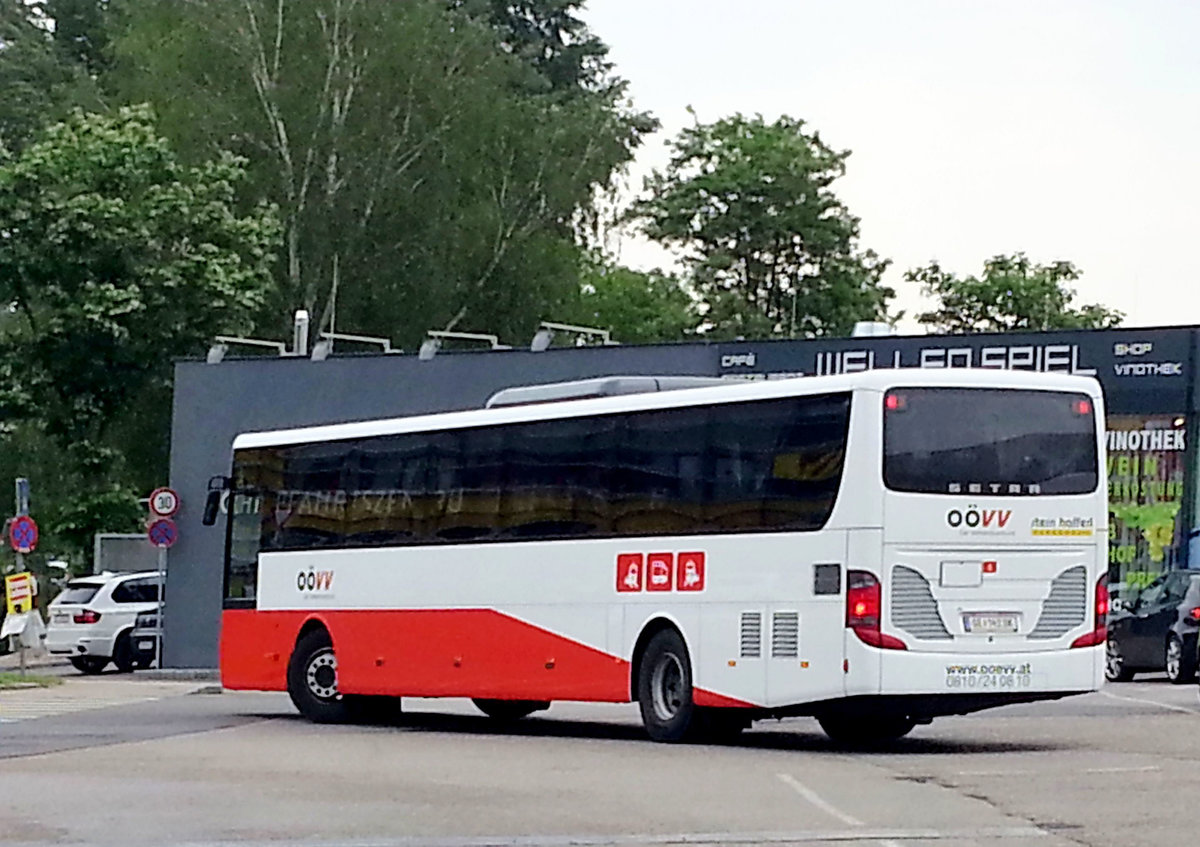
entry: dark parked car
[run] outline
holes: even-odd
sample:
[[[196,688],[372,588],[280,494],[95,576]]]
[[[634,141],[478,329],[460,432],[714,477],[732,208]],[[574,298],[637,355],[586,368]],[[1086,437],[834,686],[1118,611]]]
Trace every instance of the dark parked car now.
[[[1109,681],[1128,681],[1138,672],[1165,671],[1171,683],[1180,684],[1194,680],[1197,667],[1197,634],[1200,630],[1200,572],[1188,570],[1167,572],[1147,586],[1126,604],[1123,609],[1112,614],[1108,626],[1106,677]]]
[[[137,616],[130,638],[132,652],[138,668],[149,668],[157,657],[158,637],[158,609],[140,612]]]

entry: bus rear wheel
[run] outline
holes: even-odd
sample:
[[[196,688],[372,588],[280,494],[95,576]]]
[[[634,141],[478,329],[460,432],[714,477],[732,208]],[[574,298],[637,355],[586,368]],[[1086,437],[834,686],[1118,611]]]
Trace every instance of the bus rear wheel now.
[[[350,705],[339,693],[337,685],[337,661],[330,637],[324,629],[311,631],[299,639],[289,661],[287,672],[287,689],[292,702],[303,716],[316,723],[341,723],[350,719]]]
[[[542,711],[550,708],[550,703],[546,701],[506,700],[474,698],[473,702],[478,709],[492,719],[503,722],[510,722],[518,720],[538,711]]]
[[[824,715],[818,717],[818,721],[823,730],[831,740],[840,745],[859,748],[876,746],[897,740],[907,735],[915,727],[916,721],[905,716],[887,715]]]
[[[694,703],[690,659],[685,643],[679,633],[673,629],[662,629],[651,638],[644,649],[639,666],[637,692],[641,715],[646,731],[652,740],[662,742],[676,742],[688,740],[697,733],[699,721]]]

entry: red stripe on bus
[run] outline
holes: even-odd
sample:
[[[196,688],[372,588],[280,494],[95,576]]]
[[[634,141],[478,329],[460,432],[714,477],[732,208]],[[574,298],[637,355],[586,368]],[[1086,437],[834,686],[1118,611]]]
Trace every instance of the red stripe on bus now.
[[[512,699],[629,702],[630,662],[491,609],[419,610],[289,611],[224,610],[220,654],[222,684],[227,688],[250,690],[286,690],[286,667],[300,628],[309,620],[320,620],[331,634],[338,659],[339,686],[344,693],[398,695],[420,697],[477,697]],[[694,695],[699,706],[745,707],[754,705],[698,688]]]
[[[755,708],[754,704],[704,689],[698,688],[694,690],[694,701],[697,706],[708,707],[737,708]]]

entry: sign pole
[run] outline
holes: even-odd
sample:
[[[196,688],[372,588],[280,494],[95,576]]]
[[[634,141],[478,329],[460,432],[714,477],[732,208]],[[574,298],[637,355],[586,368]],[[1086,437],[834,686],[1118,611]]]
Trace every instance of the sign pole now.
[[[26,675],[26,657],[25,638],[21,635],[17,636],[19,656],[19,674],[23,679]],[[23,571],[22,562],[22,554],[18,553],[17,556],[18,564],[18,568]]]
[[[18,477],[15,481],[15,512],[18,517],[29,515],[29,506],[30,488],[28,479]],[[26,656],[25,637],[17,636],[19,655],[19,673],[23,679],[26,675],[27,669]],[[18,549],[15,554],[16,564],[16,573],[25,573],[24,560],[24,554]]]
[[[158,551],[157,595],[158,599],[156,622],[156,656],[157,666],[160,671],[163,667],[164,627],[164,608],[165,572],[167,565],[167,548],[159,545]]]
[[[150,510],[150,519],[147,525],[147,538],[158,550],[158,567],[157,588],[158,592],[157,617],[155,632],[158,667],[163,668],[165,592],[165,573],[167,565],[167,549],[174,544],[178,537],[178,527],[172,519],[180,509],[180,498],[176,491],[168,487],[160,487],[151,492],[147,502]]]

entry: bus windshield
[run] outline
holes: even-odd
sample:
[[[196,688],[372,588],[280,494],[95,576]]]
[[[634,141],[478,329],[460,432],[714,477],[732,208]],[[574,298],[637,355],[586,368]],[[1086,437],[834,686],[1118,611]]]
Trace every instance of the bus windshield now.
[[[884,405],[884,481],[889,489],[900,492],[1005,495],[1059,495],[1092,493],[1098,485],[1097,438],[1092,400],[1085,394],[1026,390],[935,388],[898,388],[887,393]]]

